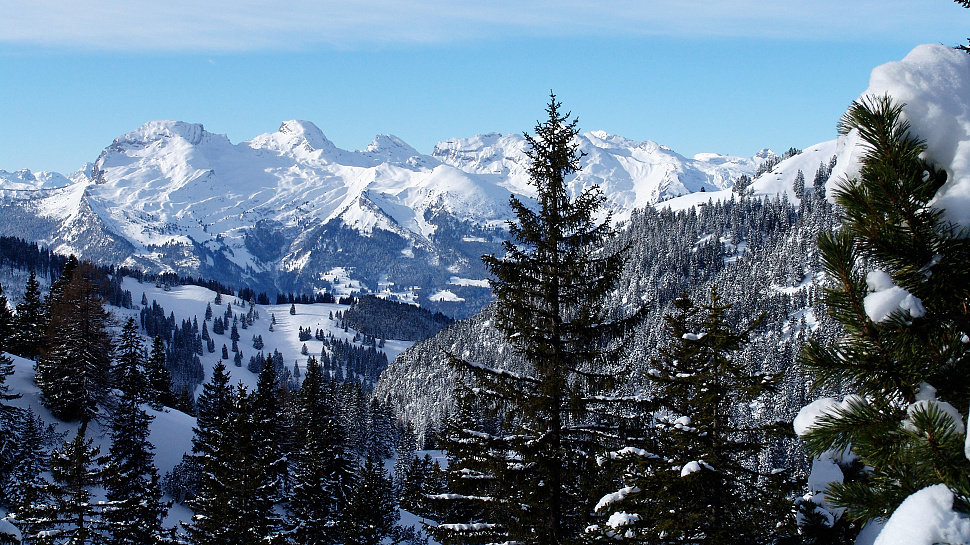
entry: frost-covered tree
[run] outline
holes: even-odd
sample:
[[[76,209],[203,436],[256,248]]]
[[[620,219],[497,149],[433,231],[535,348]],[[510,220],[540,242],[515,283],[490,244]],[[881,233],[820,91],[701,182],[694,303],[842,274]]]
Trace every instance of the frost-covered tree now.
[[[857,522],[889,517],[906,498],[928,486],[943,484],[954,497],[954,510],[970,511],[970,463],[964,453],[965,427],[956,407],[966,408],[970,393],[970,242],[965,233],[943,219],[941,210],[930,205],[935,194],[946,180],[946,173],[924,160],[925,145],[911,131],[903,116],[903,106],[884,96],[867,98],[853,104],[841,121],[841,132],[856,131],[866,146],[858,178],[843,181],[834,194],[846,217],[839,231],[821,236],[818,242],[829,283],[824,295],[826,306],[845,329],[845,336],[827,345],[810,340],[801,357],[802,366],[815,376],[817,386],[829,388],[842,387],[855,394],[840,402],[826,398],[807,407],[796,423],[811,453],[821,460],[831,460],[850,448],[848,456],[869,469],[863,479],[829,484],[826,505],[845,508],[845,517]]]
[[[628,437],[624,448],[605,457],[617,460],[624,487],[603,497],[595,508],[605,520],[586,529],[590,537],[606,542],[617,541],[706,544],[767,543],[782,533],[791,498],[776,493],[785,478],[782,471],[758,471],[758,455],[768,448],[767,434],[772,426],[748,415],[737,415],[738,407],[746,407],[777,388],[778,374],[752,372],[737,356],[760,321],[756,320],[739,332],[727,322],[727,306],[713,287],[708,301],[699,305],[684,296],[674,302],[675,311],[665,319],[669,343],[648,371],[654,409],[640,435]]]
[[[86,437],[79,431],[74,438],[65,442],[61,448],[53,453],[50,464],[51,481],[44,492],[49,502],[32,504],[24,510],[22,516],[30,529],[31,535],[26,536],[31,543],[66,543],[82,545],[108,543],[103,516],[104,506],[94,498],[94,489],[102,483],[103,472],[99,462],[100,449],[93,446],[93,440]]]

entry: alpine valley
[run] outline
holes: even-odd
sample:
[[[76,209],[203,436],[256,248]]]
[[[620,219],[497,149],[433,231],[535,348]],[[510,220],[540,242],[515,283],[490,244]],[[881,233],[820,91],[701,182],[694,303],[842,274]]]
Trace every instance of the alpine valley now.
[[[62,254],[72,253],[95,262],[128,266],[151,272],[172,272],[271,293],[373,293],[461,318],[475,313],[492,298],[480,256],[499,251],[513,213],[508,204],[510,194],[531,197],[523,136],[490,134],[441,142],[426,156],[392,135],[379,135],[364,151],[339,150],[312,122],[287,120],[275,131],[235,145],[226,136],[207,132],[201,124],[156,120],[115,139],[96,160],[72,175],[0,171],[0,233],[42,243]],[[689,194],[729,189],[740,175],[751,176],[767,161],[779,158],[766,149],[749,158],[702,154],[689,159],[658,143],[634,141],[595,130],[580,136],[583,170],[569,185],[573,194],[592,184],[601,185],[614,220],[627,220],[635,209]]]

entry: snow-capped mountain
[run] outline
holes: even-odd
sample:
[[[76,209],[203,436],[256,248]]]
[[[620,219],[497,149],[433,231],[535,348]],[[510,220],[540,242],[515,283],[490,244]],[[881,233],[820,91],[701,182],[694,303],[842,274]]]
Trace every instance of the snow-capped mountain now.
[[[356,289],[378,292],[462,316],[479,309],[490,296],[479,256],[498,250],[506,222],[512,218],[508,195],[531,196],[523,136],[490,134],[439,143],[431,155],[424,155],[393,135],[379,135],[365,150],[349,151],[336,147],[312,122],[286,120],[277,130],[237,144],[196,124],[173,121],[152,121],[114,140],[95,161],[68,179],[56,173],[0,172],[0,207],[6,220],[0,220],[2,232],[50,244],[56,250],[151,270],[212,278],[234,285],[246,284],[259,290],[304,292],[347,289],[348,283],[337,284],[343,270]],[[740,174],[751,175],[771,152],[744,159],[703,153],[690,160],[655,142],[638,142],[598,131],[582,134],[583,170],[570,184],[575,193],[592,184],[601,185],[616,219],[626,218],[633,209],[697,191],[727,189]]]

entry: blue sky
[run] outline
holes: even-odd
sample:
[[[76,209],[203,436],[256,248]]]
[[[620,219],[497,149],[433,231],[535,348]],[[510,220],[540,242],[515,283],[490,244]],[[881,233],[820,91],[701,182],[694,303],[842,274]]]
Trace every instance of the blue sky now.
[[[237,143],[276,129],[284,119],[312,120],[341,149],[362,149],[379,133],[395,134],[425,154],[440,140],[483,133],[529,131],[541,115],[551,89],[579,119],[582,130],[602,130],[637,140],[654,140],[690,157],[699,151],[751,156],[761,148],[805,147],[835,137],[835,124],[849,103],[866,87],[872,67],[901,58],[919,43],[959,44],[970,35],[970,12],[949,0],[814,0],[549,1],[381,0],[291,0],[271,8],[265,0],[189,0],[106,2],[99,0],[0,0],[0,170],[54,170],[67,174],[96,157],[116,137],[154,118],[197,122]]]

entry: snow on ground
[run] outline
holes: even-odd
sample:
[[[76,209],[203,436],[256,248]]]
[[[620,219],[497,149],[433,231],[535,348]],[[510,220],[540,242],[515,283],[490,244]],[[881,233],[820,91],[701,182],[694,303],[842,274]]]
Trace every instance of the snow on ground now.
[[[460,302],[464,301],[464,299],[458,296],[450,290],[439,290],[430,296],[428,300],[435,301]]]
[[[322,329],[336,338],[351,342],[357,332],[349,327],[347,332],[340,328],[337,320],[330,320],[330,314],[348,310],[348,305],[318,303],[314,304],[296,304],[296,316],[289,313],[290,305],[256,305],[255,309],[261,317],[246,329],[239,328],[240,338],[238,345],[244,357],[241,368],[235,367],[231,360],[225,362],[233,383],[241,382],[252,390],[256,386],[257,375],[245,369],[250,356],[255,356],[258,351],[252,348],[252,336],[262,336],[264,343],[263,354],[270,354],[277,349],[284,357],[284,363],[292,370],[294,363],[299,363],[301,371],[305,370],[307,357],[301,354],[303,344],[307,344],[308,354],[319,356],[324,344],[312,337],[306,341],[299,341],[299,328],[309,329],[313,332]],[[215,292],[199,286],[176,286],[167,291],[148,283],[141,283],[131,278],[125,278],[123,286],[132,293],[133,302],[140,303],[143,292],[149,304],[154,300],[163,307],[167,315],[174,312],[178,324],[183,319],[198,319],[201,329],[207,304],[212,306],[214,317],[223,314],[230,303],[234,313],[247,313],[248,303],[232,296],[224,295],[222,306],[214,305]],[[221,345],[231,346],[228,329],[223,336],[212,334],[211,322],[208,327],[216,346],[216,352],[211,354],[206,351],[200,358],[208,380],[213,368],[221,356]],[[389,339],[382,350],[390,362],[414,343]],[[138,319],[138,310],[117,309],[116,313],[122,320],[132,316]],[[348,277],[336,270],[329,273],[346,282]],[[277,323],[269,330],[274,315]]]

